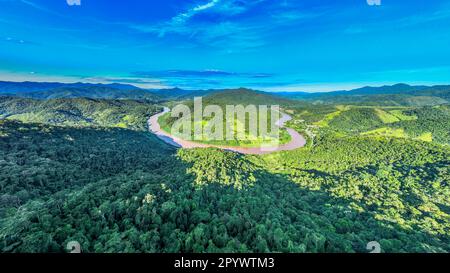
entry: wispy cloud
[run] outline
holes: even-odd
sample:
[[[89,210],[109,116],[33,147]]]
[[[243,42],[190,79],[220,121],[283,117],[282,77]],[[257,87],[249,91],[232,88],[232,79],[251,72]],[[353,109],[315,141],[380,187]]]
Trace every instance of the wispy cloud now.
[[[257,78],[268,78],[274,76],[273,74],[265,73],[251,73],[233,72],[229,72],[220,70],[212,69],[207,69],[205,70],[174,70],[152,71],[147,71],[149,72],[141,71],[133,72],[132,75],[140,77],[157,78],[173,78],[182,77],[186,78],[199,77],[209,78],[210,77],[234,77]]]
[[[228,87],[233,87],[246,86],[246,83],[255,81],[257,80],[263,83],[267,81],[271,81],[276,75],[268,73],[248,72],[232,72],[213,69],[207,69],[203,70],[173,70],[151,71],[139,71],[131,73],[131,76],[140,79],[158,79],[163,83],[169,86],[185,88],[191,88],[194,86],[198,88],[217,88],[217,86]]]
[[[188,38],[189,41],[200,44],[204,46],[214,47],[222,49],[229,53],[231,49],[238,50],[258,47],[263,45],[264,43],[260,36],[261,31],[259,26],[249,20],[232,20],[233,16],[241,14],[267,0],[242,0],[238,1],[234,0],[212,0],[206,3],[194,6],[189,9],[178,14],[167,21],[149,25],[130,24],[129,27],[135,30],[148,33],[153,33],[162,38],[170,34],[182,35]],[[209,15],[201,19],[201,15]]]
[[[19,39],[11,37],[6,37],[2,39],[0,37],[0,42],[13,43],[13,44],[22,45],[39,45],[39,43],[34,42],[22,39]]]
[[[324,9],[311,10],[305,11],[301,9],[288,6],[288,7],[282,5],[270,12],[270,18],[277,26],[284,25],[289,25],[296,24],[323,16],[327,15],[330,12]]]
[[[360,22],[358,25],[351,25],[343,29],[344,34],[362,34],[366,33],[375,32],[385,31],[392,28],[401,29],[413,28],[418,26],[425,25],[431,23],[441,22],[445,22],[450,20],[450,5],[439,5],[430,9],[426,11],[416,12],[408,14],[404,14],[401,16],[394,16],[380,20],[369,20]]]
[[[398,19],[397,24],[400,26],[406,27],[413,26],[420,24],[432,22],[442,20],[449,20],[450,18],[450,8],[448,9],[440,9],[430,14],[429,13],[425,14],[421,14],[403,18]]]
[[[155,26],[133,26],[139,30],[153,32],[157,32],[160,37],[164,37],[166,33],[185,33],[189,32],[186,25],[191,18],[200,13],[205,12],[210,9],[214,7],[223,0],[212,0],[204,4],[200,4],[193,7],[173,17],[167,22],[163,22]]]
[[[212,0],[206,4],[198,5],[190,9],[185,12],[181,13],[174,17],[172,19],[170,23],[172,25],[178,25],[183,24],[192,17],[201,12],[209,9],[212,8],[218,4],[221,0]]]

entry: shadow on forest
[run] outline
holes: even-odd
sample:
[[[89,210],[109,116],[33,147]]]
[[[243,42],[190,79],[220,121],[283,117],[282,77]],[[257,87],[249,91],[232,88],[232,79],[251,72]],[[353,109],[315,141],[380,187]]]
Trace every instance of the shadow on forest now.
[[[262,245],[267,244],[267,250],[274,252],[370,252],[365,248],[369,242],[376,241],[381,244],[382,252],[415,252],[446,251],[449,237],[442,237],[430,234],[416,226],[410,229],[406,229],[400,225],[394,222],[383,221],[375,219],[373,211],[368,211],[369,207],[363,203],[331,196],[329,192],[323,190],[315,191],[304,188],[290,180],[287,175],[274,174],[260,169],[255,174],[257,180],[254,185],[249,185],[242,190],[227,186],[217,186],[218,181],[213,181],[208,185],[202,187],[202,200],[198,208],[205,206],[212,210],[211,213],[217,215],[218,221],[225,225],[229,233],[241,242],[248,243],[263,241]],[[228,222],[230,213],[246,227],[242,230]],[[325,177],[331,177],[326,172],[307,170],[318,176]],[[262,250],[254,244],[249,248],[258,251]],[[355,205],[363,210],[354,209]],[[192,168],[192,164],[188,164],[187,168]],[[221,207],[218,203],[227,203]]]
[[[271,173],[246,162],[245,157],[229,152],[209,152],[204,150],[201,158],[193,157],[190,163],[182,160],[176,150],[150,134],[118,129],[109,130],[61,128],[11,123],[2,128],[9,136],[0,138],[0,150],[8,165],[2,166],[0,214],[4,216],[0,222],[0,249],[4,252],[64,252],[67,241],[78,240],[86,252],[365,252],[369,241],[378,241],[385,252],[425,252],[448,248],[448,238],[439,238],[419,230],[407,230],[394,223],[376,220],[370,211],[357,211],[350,200],[335,198],[325,191],[314,191],[303,188],[291,181],[288,176]],[[195,187],[195,177],[201,174],[208,183]],[[243,187],[239,190],[231,185],[222,185],[226,181],[239,181]],[[199,164],[199,172],[186,173]],[[256,178],[256,182],[250,179],[249,172]],[[328,176],[322,172],[316,172],[320,176]]]

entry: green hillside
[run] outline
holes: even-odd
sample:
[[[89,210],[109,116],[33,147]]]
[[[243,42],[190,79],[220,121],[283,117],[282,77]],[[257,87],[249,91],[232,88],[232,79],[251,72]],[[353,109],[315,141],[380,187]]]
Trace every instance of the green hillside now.
[[[432,141],[442,144],[450,144],[450,106],[446,105],[419,107],[414,107],[378,106],[376,107],[368,106],[320,105],[322,106],[304,106],[292,107],[295,111],[295,116],[297,120],[303,120],[303,123],[296,123],[300,130],[304,130],[306,123],[314,127],[318,127],[321,134],[327,134],[331,133],[342,136],[356,136],[356,135],[377,137],[382,138],[402,138],[426,141]]]
[[[50,99],[73,98],[82,98],[105,99],[137,99],[151,101],[160,101],[163,99],[161,97],[148,91],[140,89],[128,90],[122,90],[109,87],[102,87],[96,86],[94,87],[62,87],[48,90],[40,91],[16,93],[16,96],[23,97],[38,99]]]
[[[53,82],[49,83],[43,82],[8,82],[0,81],[0,96],[7,96],[24,98],[43,99],[79,98],[110,99],[137,99],[151,101],[158,101],[162,100],[162,96],[148,90],[138,88],[132,85],[120,84],[100,84],[78,83],[63,83]]]
[[[107,100],[82,98],[74,99],[63,99],[39,100],[20,98],[0,97],[0,118],[4,118],[26,122],[42,123],[58,125],[75,126],[81,127],[90,126],[119,127],[143,130],[146,129],[146,120],[155,113],[161,110],[161,108],[150,103],[140,101],[122,100]]]
[[[252,104],[257,105],[278,105],[283,106],[288,105],[296,103],[291,100],[279,97],[274,94],[262,92],[257,91],[243,88],[240,89],[230,90],[223,90],[220,92],[214,93],[209,95],[204,98],[204,103],[210,104],[227,105],[236,105],[240,104],[244,105],[248,105]]]
[[[296,103],[295,102],[268,94],[247,89],[239,89],[235,90],[226,90],[221,92],[210,94],[202,98],[203,110],[209,105],[217,105],[221,107],[225,120],[226,106],[229,105],[241,105],[245,107],[249,105],[254,105],[258,108],[261,105],[267,105],[269,110],[271,105],[286,106]],[[247,114],[246,118],[245,125],[235,118],[234,125],[236,132],[243,132],[247,139],[245,140],[235,138],[234,140],[212,140],[210,136],[206,135],[202,135],[202,140],[198,140],[198,142],[217,145],[230,146],[253,147],[259,147],[263,144],[268,143],[273,139],[259,135],[254,136],[250,134],[249,123],[249,117]],[[159,123],[164,130],[170,133],[173,125],[177,118],[172,118],[170,112],[159,119]],[[280,143],[287,143],[290,139],[289,134],[284,130],[280,130]],[[194,104],[193,99],[180,102],[181,104],[185,104],[191,109],[191,113],[194,113]],[[224,119],[223,126],[223,136],[226,136],[227,123]],[[204,118],[203,128],[209,125],[210,118]],[[271,120],[270,112],[268,112],[267,124],[269,129]],[[194,118],[192,114],[192,124],[194,124]],[[191,135],[193,135],[194,130],[193,125]],[[176,106],[175,102],[172,106]],[[259,113],[258,115],[258,121],[259,123]]]

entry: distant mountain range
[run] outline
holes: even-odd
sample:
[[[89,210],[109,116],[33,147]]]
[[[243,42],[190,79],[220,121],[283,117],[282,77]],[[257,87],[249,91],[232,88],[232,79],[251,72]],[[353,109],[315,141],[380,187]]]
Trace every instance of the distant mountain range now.
[[[318,92],[314,93],[306,92],[277,92],[277,94],[282,96],[299,98],[316,97],[339,96],[362,95],[369,95],[392,94],[415,94],[417,95],[431,91],[437,91],[439,90],[446,91],[450,89],[450,85],[423,86],[415,86],[404,84],[397,84],[393,85],[389,85],[378,87],[374,87],[368,86],[360,88],[347,91],[343,90],[327,92]]]
[[[431,105],[446,104],[450,102],[450,85],[430,86],[413,86],[405,84],[398,84],[390,86],[374,87],[365,87],[348,91],[341,91],[314,93],[300,92],[274,92],[270,93],[242,88],[238,89],[185,90],[180,88],[166,89],[142,89],[132,85],[115,83],[109,84],[74,83],[23,82],[8,82],[0,81],[0,96],[21,97],[39,99],[76,98],[111,99],[137,99],[158,102],[170,100],[181,100],[190,99],[197,96],[217,95],[216,99],[223,101],[228,100],[244,102],[251,98],[265,101],[281,99],[284,103],[288,100],[297,100],[315,103],[330,103],[380,105]],[[263,100],[262,94],[266,95]]]
[[[450,85],[428,86],[413,86],[405,84],[396,84],[396,85],[377,87],[369,87],[369,86],[348,91],[341,91],[314,93],[300,92],[281,92],[276,94],[289,99],[302,100],[317,103],[332,103],[355,104],[378,105],[399,105],[412,106],[429,105],[446,104],[450,102]]]
[[[25,98],[44,99],[77,98],[112,99],[140,99],[153,101],[170,100],[180,100],[192,98],[196,96],[204,96],[208,94],[222,91],[220,90],[185,90],[177,88],[167,89],[143,89],[132,85],[115,83],[109,84],[75,83],[41,82],[14,82],[0,81],[0,96],[21,97]]]
[[[64,83],[27,82],[26,82],[0,82],[0,96],[7,96],[40,99],[78,98],[111,99],[143,99],[153,101],[162,100],[159,96],[147,90],[138,88],[132,85],[116,84],[101,84],[79,83],[72,83],[68,84]]]

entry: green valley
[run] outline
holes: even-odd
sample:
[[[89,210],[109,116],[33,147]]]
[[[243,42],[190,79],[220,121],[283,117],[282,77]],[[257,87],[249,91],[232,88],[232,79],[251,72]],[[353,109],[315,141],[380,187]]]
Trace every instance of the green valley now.
[[[82,98],[41,100],[3,96],[0,105],[0,170],[0,251],[5,252],[64,252],[68,241],[79,241],[84,252],[168,252],[253,253],[276,252],[366,252],[367,242],[379,241],[383,252],[450,252],[450,132],[449,105],[419,106],[373,105],[317,104],[262,95],[249,90],[236,90],[204,97],[204,101],[225,104],[242,103],[279,104],[294,118],[287,124],[308,138],[308,145],[299,149],[262,155],[246,155],[218,149],[177,149],[165,143],[147,131],[147,118],[170,104],[135,100],[111,100]]]

